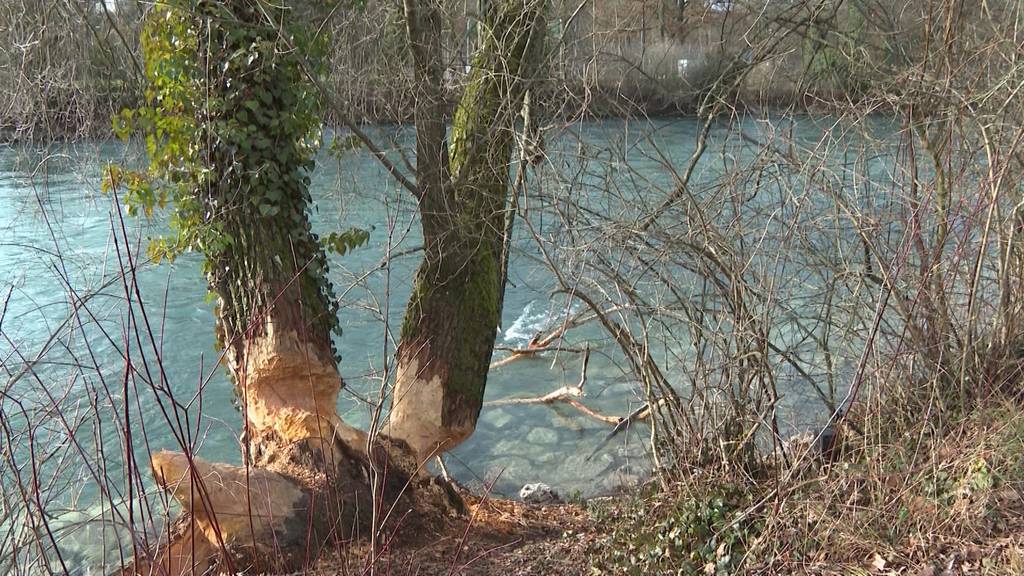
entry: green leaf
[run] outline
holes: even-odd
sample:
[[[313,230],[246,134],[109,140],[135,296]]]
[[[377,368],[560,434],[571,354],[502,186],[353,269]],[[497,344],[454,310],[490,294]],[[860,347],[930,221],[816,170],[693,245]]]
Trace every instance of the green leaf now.
[[[332,142],[330,148],[330,153],[336,157],[339,158],[347,152],[357,150],[365,145],[363,141],[358,137],[353,134],[342,138],[335,138]]]
[[[371,231],[359,228],[351,228],[340,233],[333,232],[321,241],[325,249],[343,256],[350,251],[365,246],[369,241]]]

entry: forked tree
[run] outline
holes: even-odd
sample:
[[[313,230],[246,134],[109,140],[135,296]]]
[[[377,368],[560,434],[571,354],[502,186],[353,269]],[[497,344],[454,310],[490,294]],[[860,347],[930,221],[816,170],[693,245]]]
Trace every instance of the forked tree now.
[[[415,117],[417,136],[417,190],[425,248],[403,324],[389,434],[406,441],[421,459],[450,449],[472,434],[479,414],[503,299],[503,256],[509,192],[509,162],[515,142],[514,124],[539,63],[543,61],[543,0],[506,0],[490,4],[465,88],[451,124],[450,139],[445,139],[441,13],[436,1],[404,0],[418,96]]]
[[[402,329],[391,417],[382,435],[368,435],[340,421],[336,407],[342,381],[331,335],[339,324],[324,248],[310,226],[310,177],[320,124],[316,57],[319,41],[300,9],[256,0],[176,0],[155,6],[142,39],[148,85],[145,107],[122,114],[122,135],[137,129],[145,133],[150,163],[145,173],[111,171],[111,185],[125,188],[128,205],[148,212],[167,201],[173,206],[171,235],[150,245],[154,256],[171,256],[185,249],[202,252],[209,286],[217,298],[217,332],[244,417],[244,467],[204,462],[183,451],[154,453],[152,463],[156,480],[184,506],[171,539],[157,554],[137,552],[135,572],[201,573],[213,565],[228,570],[285,570],[309,561],[324,544],[378,527],[370,511],[401,498],[425,516],[451,505],[452,494],[423,472],[424,460],[459,443],[472,432],[479,413],[500,310],[501,262],[515,124],[544,33],[541,0],[501,0],[487,10],[472,67],[446,137],[446,102],[442,91],[441,16],[438,5],[407,0],[405,7],[419,99],[415,112],[417,143],[416,191],[426,248]]]

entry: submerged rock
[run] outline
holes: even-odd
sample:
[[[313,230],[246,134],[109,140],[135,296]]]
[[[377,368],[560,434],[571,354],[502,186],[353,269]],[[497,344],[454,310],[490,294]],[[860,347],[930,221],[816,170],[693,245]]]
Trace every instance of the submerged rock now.
[[[520,498],[526,503],[535,504],[542,504],[557,503],[562,501],[558,493],[549,486],[543,483],[531,483],[523,486],[519,493]]]
[[[527,434],[526,441],[531,444],[545,445],[556,444],[559,439],[557,432],[549,428],[541,427],[536,427]]]
[[[487,416],[486,421],[496,429],[501,429],[508,424],[513,421],[513,417],[508,410],[497,409],[490,412]]]
[[[628,467],[625,466],[606,475],[601,482],[601,488],[603,493],[610,494],[621,494],[626,493],[633,489],[640,484],[642,478],[638,475],[630,472]]]

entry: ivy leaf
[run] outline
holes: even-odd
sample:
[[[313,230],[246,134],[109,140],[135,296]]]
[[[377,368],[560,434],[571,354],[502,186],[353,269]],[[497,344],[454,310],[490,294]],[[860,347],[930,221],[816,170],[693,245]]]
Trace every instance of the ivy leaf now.
[[[369,241],[371,231],[359,228],[351,228],[340,233],[334,232],[330,233],[327,237],[321,240],[321,242],[327,250],[342,256],[351,251],[366,245]]]
[[[113,121],[113,131],[116,137],[123,141],[127,141],[133,129],[133,116],[134,110],[130,109],[124,109],[121,113],[114,116]]]
[[[356,150],[364,146],[364,142],[360,138],[353,134],[342,138],[335,138],[332,142],[329,150],[331,154],[337,158],[340,158],[347,152]]]

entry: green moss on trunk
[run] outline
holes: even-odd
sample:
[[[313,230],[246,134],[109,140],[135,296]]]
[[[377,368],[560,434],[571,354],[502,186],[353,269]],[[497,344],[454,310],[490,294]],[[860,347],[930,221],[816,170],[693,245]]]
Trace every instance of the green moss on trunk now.
[[[420,367],[417,380],[441,379],[444,390],[442,427],[473,427],[479,414],[497,327],[500,320],[500,259],[509,186],[510,161],[514,143],[515,121],[534,70],[540,65],[543,34],[543,1],[533,0],[506,0],[491,7],[486,15],[481,45],[474,57],[468,82],[452,123],[448,161],[450,177],[445,186],[426,191],[420,202],[426,254],[417,276],[403,326],[399,362]],[[395,398],[402,398],[403,388],[416,382],[397,382]]]

